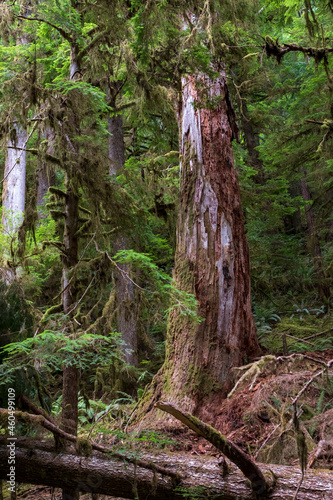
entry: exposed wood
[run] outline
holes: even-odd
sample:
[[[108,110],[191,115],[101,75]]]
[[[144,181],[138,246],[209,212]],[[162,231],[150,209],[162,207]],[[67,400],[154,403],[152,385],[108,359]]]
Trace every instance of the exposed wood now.
[[[165,399],[219,428],[219,415],[222,402],[232,387],[230,371],[233,367],[243,364],[244,356],[253,357],[260,352],[252,313],[249,270],[249,253],[244,231],[244,224],[237,173],[234,167],[232,140],[235,136],[235,121],[223,67],[215,67],[219,76],[213,80],[207,75],[182,77],[182,98],[177,111],[180,131],[181,181],[180,205],[177,226],[177,248],[175,258],[174,279],[181,290],[194,295],[198,303],[198,315],[204,320],[195,324],[178,309],[170,312],[166,344],[166,362],[152,384],[157,387],[154,394],[156,399]],[[168,424],[174,425],[174,420],[167,419]]]
[[[50,447],[50,443],[40,441],[36,446],[36,439],[18,439],[16,446],[16,481],[73,489],[79,488],[81,492],[97,493],[132,499],[135,498],[133,491],[135,465],[103,456],[97,452],[89,457],[78,456],[73,453],[57,453]],[[202,457],[194,457],[182,454],[171,454],[140,454],[140,458],[148,462],[157,463],[178,473],[180,479],[177,486],[172,479],[155,474],[150,471],[137,466],[135,480],[140,500],[147,497],[151,500],[176,500],[184,498],[183,494],[189,491],[205,493],[205,498],[223,498],[223,500],[253,500],[253,493],[242,473],[233,465],[229,466],[227,475],[223,475],[217,459]],[[276,475],[276,483],[269,497],[272,500],[292,500],[301,477],[301,470],[297,467],[270,465],[261,465],[264,475]],[[297,498],[304,500],[330,500],[333,495],[333,472],[325,470],[307,470]],[[0,440],[0,478],[6,480],[8,452],[3,436]]]

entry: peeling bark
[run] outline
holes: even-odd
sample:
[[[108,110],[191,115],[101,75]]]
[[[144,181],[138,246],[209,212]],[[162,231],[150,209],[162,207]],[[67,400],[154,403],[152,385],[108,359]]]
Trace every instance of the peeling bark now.
[[[25,206],[25,190],[26,168],[26,154],[27,130],[17,122],[12,129],[11,137],[8,142],[8,147],[5,167],[4,178],[5,178],[2,198],[3,214],[2,221],[5,231],[10,234],[14,233],[22,222]]]
[[[234,128],[233,112],[228,95],[225,73],[220,70],[220,77],[213,81],[206,76],[182,78],[183,89],[181,108],[178,113],[181,130],[181,199],[177,230],[177,248],[175,262],[174,278],[181,289],[194,294],[198,302],[198,314],[205,320],[198,324],[193,324],[176,310],[170,315],[168,328],[165,365],[155,380],[162,379],[163,386],[159,394],[155,390],[155,398],[162,397],[219,428],[219,414],[222,401],[232,387],[230,368],[241,365],[248,357],[256,355],[259,350],[251,307],[249,264],[249,254],[244,232],[244,225],[237,174],[233,165],[232,141]]]

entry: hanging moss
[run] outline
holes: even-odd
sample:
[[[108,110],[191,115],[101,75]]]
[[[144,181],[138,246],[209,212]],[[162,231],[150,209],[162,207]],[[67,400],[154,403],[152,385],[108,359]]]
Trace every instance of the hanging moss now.
[[[61,189],[54,187],[49,187],[49,192],[55,196],[57,200],[62,200],[66,199],[66,192]]]

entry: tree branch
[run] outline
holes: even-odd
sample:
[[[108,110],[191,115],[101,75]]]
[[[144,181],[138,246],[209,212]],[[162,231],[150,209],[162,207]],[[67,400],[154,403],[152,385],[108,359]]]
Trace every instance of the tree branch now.
[[[108,33],[108,31],[106,30],[100,33],[83,48],[78,54],[77,58],[79,62],[80,62],[85,55]]]
[[[16,411],[10,413],[15,415],[16,421],[25,423],[29,422],[35,425],[40,425],[51,432],[55,437],[59,437],[66,440],[79,445],[85,440],[79,438],[62,430],[44,416],[45,415],[41,412],[37,415],[24,412]],[[150,463],[146,461],[137,459],[136,457],[131,457],[114,451],[110,448],[100,445],[96,443],[87,441],[87,445],[85,448],[89,448],[128,462],[150,470],[155,471],[167,476],[174,478],[178,477],[177,473],[155,464],[156,463]],[[6,409],[0,408],[0,418],[8,421],[8,410]]]
[[[9,149],[13,149],[25,151],[30,153],[34,155],[34,156],[38,156],[40,153],[41,152],[37,149],[33,148],[22,148],[11,146],[6,147]],[[45,153],[47,154],[44,154],[46,160],[50,160],[49,161],[58,165],[62,164],[61,163],[60,160],[56,157],[52,155]]]
[[[267,36],[264,39],[265,43],[264,50],[266,50],[268,57],[272,56],[276,57],[277,61],[280,62],[285,55],[290,52],[301,52],[305,54],[310,57],[313,57],[317,63],[327,58],[327,54],[333,52],[333,47],[329,48],[324,47],[318,48],[310,47],[306,47],[300,46],[295,43],[285,43],[281,46],[278,42],[278,40],[273,40],[271,37]]]
[[[55,25],[44,19],[36,17],[31,18],[23,15],[15,15],[16,18],[25,19],[23,20],[42,22],[57,30],[71,45],[73,43],[73,39],[69,33],[64,30],[60,27]]]
[[[232,442],[230,441],[218,431],[212,427],[206,424],[190,414],[183,412],[174,406],[166,402],[158,402],[154,406],[172,415],[198,434],[210,442],[235,464],[236,464],[243,473],[251,482],[252,489],[258,497],[265,497],[269,491],[270,487],[265,477],[260,469],[252,460],[250,456],[245,453]]]

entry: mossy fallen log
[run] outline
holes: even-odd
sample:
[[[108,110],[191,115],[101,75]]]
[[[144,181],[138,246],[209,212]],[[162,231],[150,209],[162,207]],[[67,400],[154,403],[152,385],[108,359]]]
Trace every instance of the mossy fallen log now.
[[[82,492],[97,493],[131,499],[138,497],[153,500],[177,500],[189,496],[211,498],[222,498],[226,500],[249,500],[254,498],[252,490],[242,472],[230,463],[227,473],[220,468],[217,458],[197,457],[184,454],[150,453],[140,454],[139,459],[164,467],[177,473],[178,480],[118,459],[94,452],[88,457],[78,456],[74,451],[56,453],[53,440],[44,441],[31,438],[17,438],[15,448],[15,478],[17,482],[65,488],[77,488]],[[280,499],[289,500],[293,499],[301,478],[301,470],[297,467],[259,464],[263,473],[275,476],[275,483],[268,498],[274,500]],[[326,470],[307,470],[297,498],[304,500],[330,500],[333,496],[333,472]],[[8,444],[2,436],[0,442],[0,479],[8,480]]]

